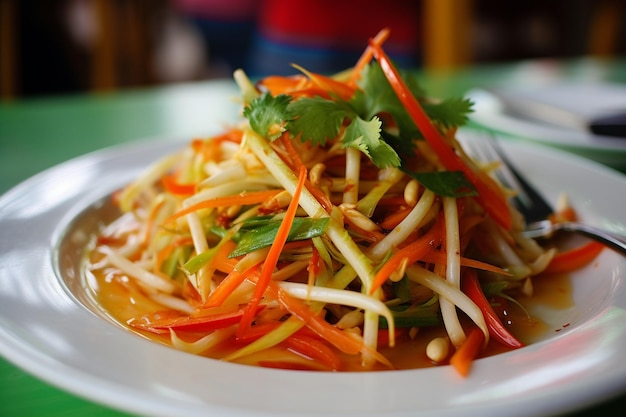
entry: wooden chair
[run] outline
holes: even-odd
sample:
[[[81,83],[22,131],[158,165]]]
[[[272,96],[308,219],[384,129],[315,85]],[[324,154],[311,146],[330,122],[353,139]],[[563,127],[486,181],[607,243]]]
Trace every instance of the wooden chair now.
[[[148,84],[152,82],[150,67],[151,39],[150,19],[163,7],[167,4],[167,0],[90,0],[94,13],[94,22],[96,26],[96,38],[92,49],[89,53],[87,89],[95,92],[108,91],[123,87]],[[19,0],[0,0],[0,99],[8,100],[19,96],[19,42]]]
[[[16,96],[17,92],[17,41],[16,36],[17,32],[16,11],[16,6],[17,0],[0,0],[0,99],[10,99]]]
[[[113,90],[121,87],[146,84],[152,81],[149,67],[151,48],[149,19],[163,7],[167,6],[168,0],[90,0],[94,9],[97,28],[97,38],[91,54],[89,84],[88,88],[95,92]],[[424,29],[424,66],[428,69],[447,69],[468,65],[474,61],[473,40],[473,26],[475,22],[475,5],[479,0],[422,0],[424,7],[423,19]],[[19,24],[17,20],[19,0],[0,0],[0,99],[5,100],[19,96],[18,86],[19,76],[18,60],[19,54]],[[589,55],[612,56],[619,46],[620,19],[624,17],[625,2],[621,0],[598,0],[594,5],[594,11],[588,32],[586,50]]]
[[[423,62],[426,69],[448,69],[469,64],[473,59],[472,37],[474,17],[473,0],[423,0],[424,48]]]

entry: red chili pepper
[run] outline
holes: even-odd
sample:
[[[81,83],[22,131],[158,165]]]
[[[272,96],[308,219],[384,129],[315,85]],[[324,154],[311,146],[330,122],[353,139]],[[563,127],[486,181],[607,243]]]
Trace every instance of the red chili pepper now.
[[[463,276],[461,284],[463,292],[479,307],[482,312],[488,327],[489,333],[493,338],[506,346],[516,349],[524,346],[524,344],[514,337],[503,324],[485,296],[483,292],[477,277],[476,271],[472,270],[467,270]]]
[[[476,167],[471,167],[465,163],[434,125],[419,102],[411,92],[390,60],[380,45],[370,41],[370,46],[384,73],[391,86],[427,142],[438,156],[442,164],[450,171],[461,171],[478,192],[477,201],[498,223],[507,230],[511,228],[512,222],[506,198],[496,182]]]
[[[196,332],[208,332],[238,324],[243,316],[245,310],[243,308],[233,312],[194,317],[185,316],[173,318],[158,319],[148,323],[137,324],[140,327],[158,333],[169,331],[169,329],[177,331]],[[256,314],[265,307],[264,305],[258,305],[254,313]]]
[[[578,247],[556,254],[543,273],[559,273],[570,272],[586,265],[595,259],[605,247],[602,243],[595,241],[591,241]]]

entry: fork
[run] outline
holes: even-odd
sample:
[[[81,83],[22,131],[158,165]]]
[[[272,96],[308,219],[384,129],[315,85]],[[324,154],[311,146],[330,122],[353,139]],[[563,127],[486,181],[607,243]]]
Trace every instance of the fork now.
[[[568,232],[580,234],[600,242],[626,256],[626,237],[618,235],[596,227],[576,221],[565,221],[553,222],[549,218],[554,212],[553,208],[531,184],[523,176],[509,159],[495,138],[489,136],[473,138],[467,141],[470,153],[478,160],[495,162],[500,164],[494,172],[503,185],[518,192],[512,201],[515,206],[525,218],[526,227],[523,233],[528,238],[549,238],[558,232]]]

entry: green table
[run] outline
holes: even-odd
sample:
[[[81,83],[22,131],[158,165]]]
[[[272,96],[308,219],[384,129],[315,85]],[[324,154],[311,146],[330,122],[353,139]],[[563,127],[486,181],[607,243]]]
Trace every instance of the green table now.
[[[237,103],[224,103],[219,100],[225,91],[236,95],[236,87],[229,81],[195,83],[120,92],[103,95],[79,95],[32,99],[0,104],[0,194],[29,177],[66,160],[107,147],[135,140],[151,138],[191,138],[215,131],[219,126],[207,126],[207,119],[211,111],[218,110],[233,115],[223,123],[237,120]],[[548,76],[571,79],[608,79],[626,83],[626,61],[599,61],[579,60],[565,63],[547,61],[478,67],[445,73],[423,73],[423,82],[430,94],[437,96],[461,95],[473,87],[498,84],[532,82],[535,78]],[[121,416],[126,414],[104,406],[90,402],[58,389],[26,373],[4,359],[0,359],[0,416]],[[570,416],[621,416],[626,408],[626,386],[623,395]]]

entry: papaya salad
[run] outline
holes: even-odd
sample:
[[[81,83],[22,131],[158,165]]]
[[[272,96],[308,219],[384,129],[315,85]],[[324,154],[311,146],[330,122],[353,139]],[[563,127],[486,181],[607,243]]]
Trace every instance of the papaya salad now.
[[[241,69],[233,75],[242,95],[242,122],[212,137],[198,139],[156,162],[112,197],[122,213],[115,221],[103,227],[89,251],[87,273],[97,298],[110,314],[133,331],[180,350],[232,362],[287,369],[346,371],[401,369],[409,366],[397,356],[423,357],[429,365],[451,365],[466,376],[474,359],[487,355],[488,346],[499,345],[500,351],[520,348],[525,344],[514,335],[492,300],[523,311],[516,298],[533,290],[533,278],[554,266],[561,254],[554,248],[545,248],[522,235],[524,220],[508,201],[514,191],[503,188],[489,173],[495,166],[471,160],[457,139],[457,128],[466,122],[472,103],[462,98],[433,100],[424,93],[415,74],[397,69],[382,47],[390,32],[383,30],[369,42],[356,66],[333,76],[315,74],[294,64],[296,76],[270,76],[253,83]]]

